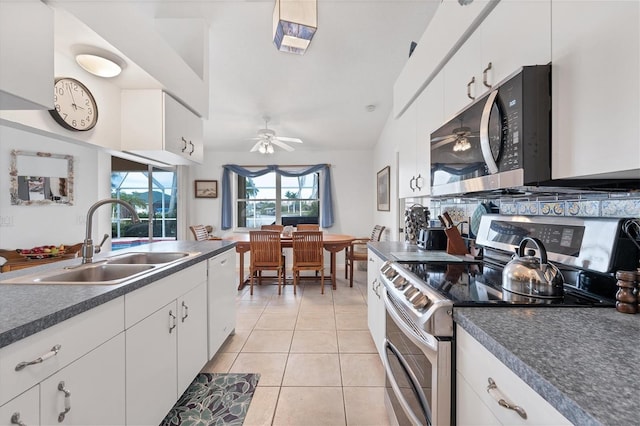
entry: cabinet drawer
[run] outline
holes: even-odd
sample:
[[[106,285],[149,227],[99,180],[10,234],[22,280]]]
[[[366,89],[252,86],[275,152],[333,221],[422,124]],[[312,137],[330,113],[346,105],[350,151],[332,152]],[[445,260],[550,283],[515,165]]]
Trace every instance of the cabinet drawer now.
[[[456,357],[458,378],[463,377],[470,388],[491,411],[502,424],[517,425],[570,425],[571,423],[546,401],[462,328],[458,326],[456,338]],[[504,396],[526,411],[527,419],[523,419],[513,410],[502,407],[495,401],[487,391],[489,377],[493,380]]]
[[[178,272],[125,295],[125,329],[130,327],[159,309],[171,301],[176,299],[207,279],[207,262],[200,262],[200,263]]]
[[[62,322],[43,331],[16,342],[0,350],[0,405],[41,381],[124,330],[124,299],[120,297]],[[46,358],[43,362],[29,365],[17,372],[15,368],[21,362],[29,362],[49,353],[55,345],[61,345],[57,355]]]
[[[39,386],[35,386],[19,396],[8,402],[4,405],[0,406],[0,426],[11,425],[15,425],[18,420],[29,426],[39,425],[39,403],[40,397]]]

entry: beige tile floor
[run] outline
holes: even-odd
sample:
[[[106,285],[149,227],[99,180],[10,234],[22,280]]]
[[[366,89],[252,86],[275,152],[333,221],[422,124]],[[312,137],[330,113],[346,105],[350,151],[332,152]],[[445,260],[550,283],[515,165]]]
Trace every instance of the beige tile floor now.
[[[277,285],[254,286],[254,295],[250,296],[248,286],[239,291],[236,299],[237,315],[236,333],[227,340],[219,352],[202,370],[208,372],[233,372],[260,373],[261,377],[245,420],[245,425],[302,425],[306,426],[325,425],[388,425],[387,415],[384,405],[384,370],[368,330],[366,298],[366,271],[356,271],[353,289],[344,278],[344,270],[338,270],[337,290],[332,291],[330,286],[325,286],[325,295],[320,295],[320,287],[317,281],[304,281],[294,297],[292,285],[285,286],[281,295],[277,295]]]

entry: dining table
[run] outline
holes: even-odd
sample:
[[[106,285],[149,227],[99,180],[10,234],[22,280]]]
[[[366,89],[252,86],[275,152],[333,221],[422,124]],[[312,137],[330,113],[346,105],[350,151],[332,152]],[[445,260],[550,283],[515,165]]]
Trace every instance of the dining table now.
[[[336,290],[336,254],[350,246],[356,237],[350,235],[323,233],[323,248],[330,253],[330,275],[332,288]],[[239,280],[238,291],[244,287],[246,280],[244,274],[244,254],[250,251],[250,238],[249,233],[238,233],[222,237],[223,240],[236,242],[236,251],[239,255]],[[291,235],[281,234],[281,246],[284,248],[293,248],[292,239]]]

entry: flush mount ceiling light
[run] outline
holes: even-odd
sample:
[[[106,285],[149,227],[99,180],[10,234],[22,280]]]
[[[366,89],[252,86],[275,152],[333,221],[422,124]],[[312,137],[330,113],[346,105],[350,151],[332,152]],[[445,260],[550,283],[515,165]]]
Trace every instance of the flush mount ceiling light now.
[[[317,29],[317,0],[276,0],[273,15],[273,40],[278,50],[297,54],[301,55],[305,53]]]
[[[76,62],[86,71],[97,76],[108,78],[114,77],[120,74],[123,68],[124,61],[111,55],[111,58],[108,58],[103,55],[87,53],[76,54]]]

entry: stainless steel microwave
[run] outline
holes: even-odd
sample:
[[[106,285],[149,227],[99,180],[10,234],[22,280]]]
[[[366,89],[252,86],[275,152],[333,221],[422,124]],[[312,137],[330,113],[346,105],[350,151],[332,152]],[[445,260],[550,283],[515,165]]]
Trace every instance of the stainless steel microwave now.
[[[431,134],[430,143],[432,195],[436,196],[474,193],[487,191],[515,189],[530,186],[536,186],[551,179],[550,143],[551,139],[551,65],[536,65],[523,67],[460,112],[452,119]]]

